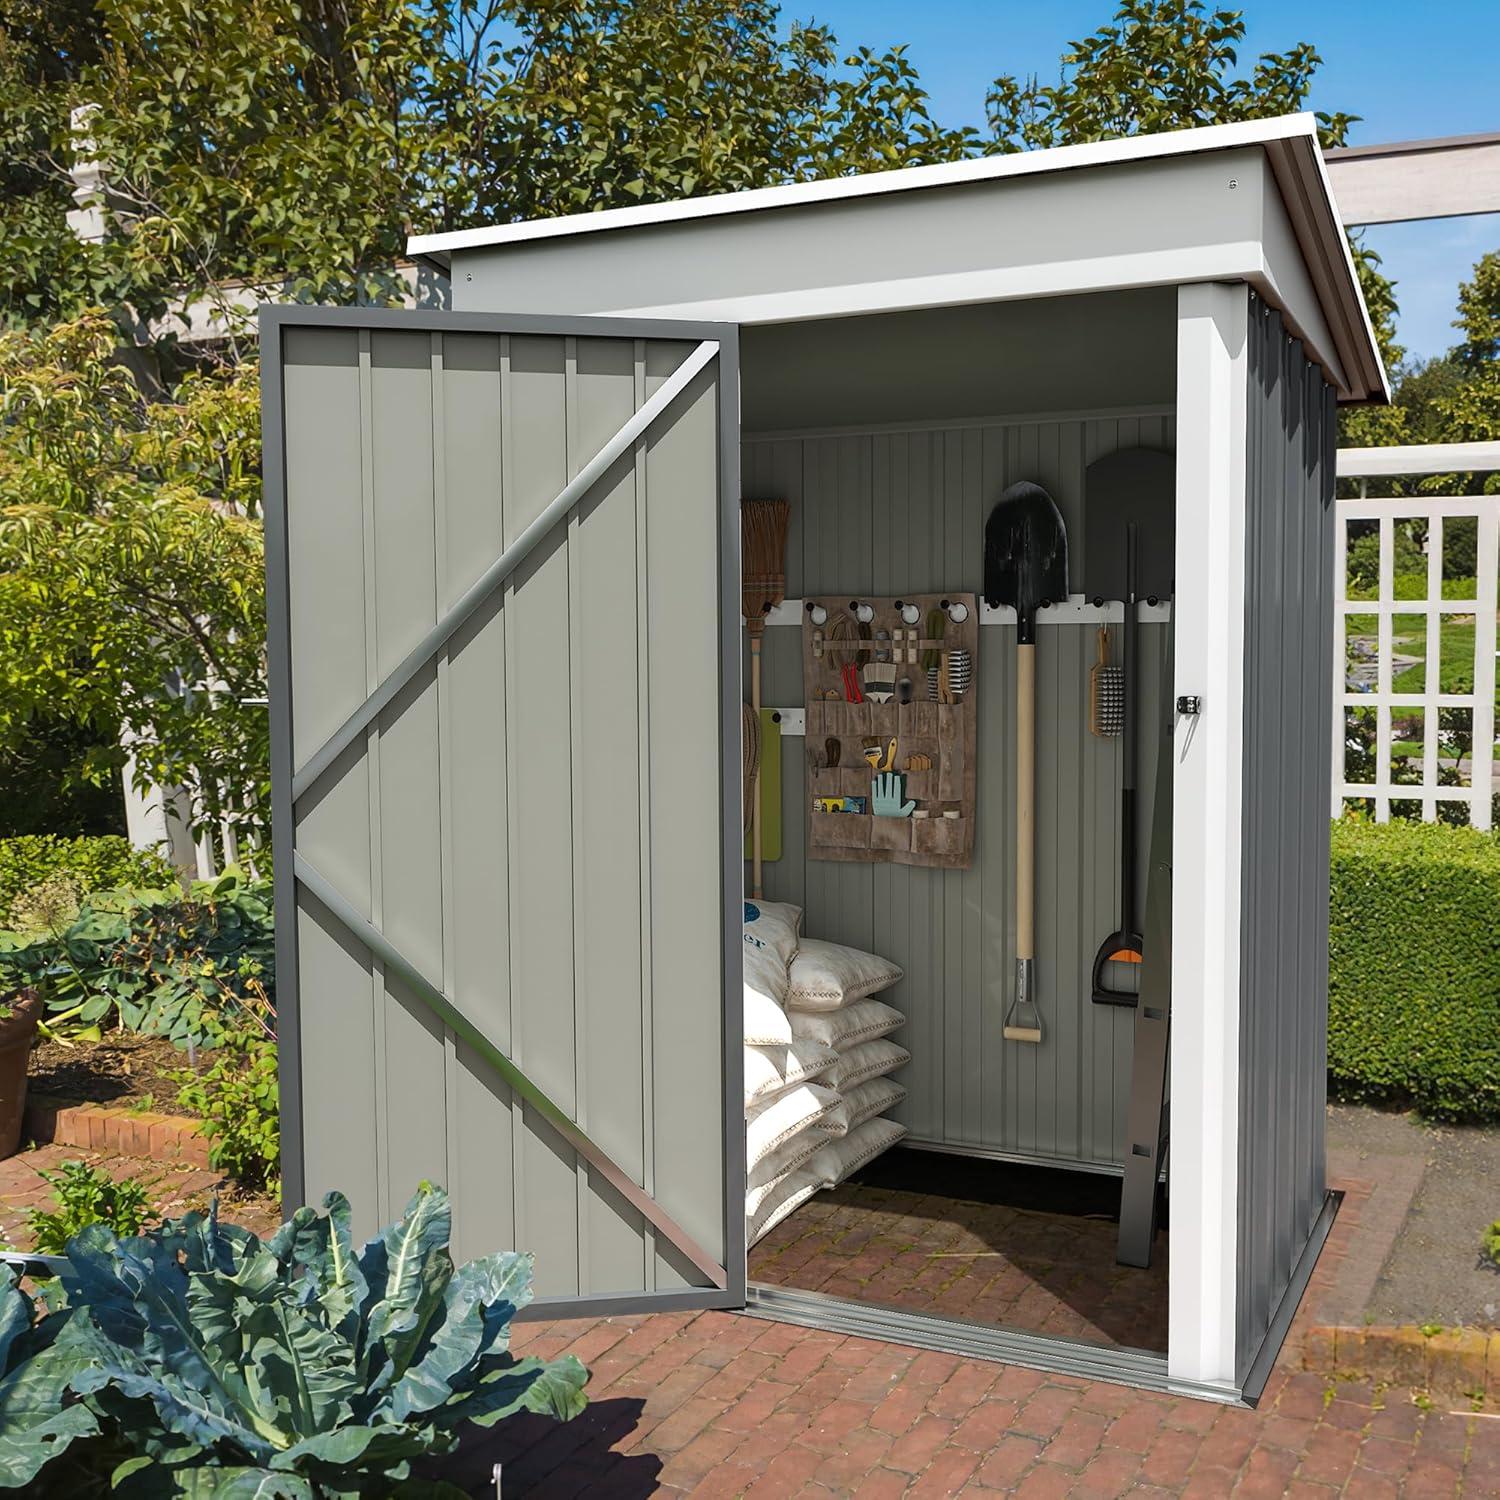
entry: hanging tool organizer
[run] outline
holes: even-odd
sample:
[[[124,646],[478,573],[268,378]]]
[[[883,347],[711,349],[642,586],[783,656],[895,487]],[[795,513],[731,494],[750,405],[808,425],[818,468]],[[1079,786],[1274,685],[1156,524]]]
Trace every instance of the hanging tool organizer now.
[[[979,621],[977,596],[970,593],[807,599],[802,622],[808,777],[808,856],[823,860],[881,862],[948,868],[968,868],[974,849]]]

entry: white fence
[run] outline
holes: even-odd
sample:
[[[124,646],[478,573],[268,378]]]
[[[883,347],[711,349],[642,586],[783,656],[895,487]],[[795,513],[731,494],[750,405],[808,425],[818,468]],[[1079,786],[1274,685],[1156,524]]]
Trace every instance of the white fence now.
[[[1354,806],[1384,822],[1394,817],[1493,826],[1496,800],[1497,586],[1500,582],[1500,495],[1452,498],[1338,500],[1335,547],[1334,720],[1332,739],[1332,802],[1335,817]],[[1474,451],[1406,449],[1348,450],[1340,454],[1340,475],[1431,473],[1500,467],[1495,445],[1474,445]]]

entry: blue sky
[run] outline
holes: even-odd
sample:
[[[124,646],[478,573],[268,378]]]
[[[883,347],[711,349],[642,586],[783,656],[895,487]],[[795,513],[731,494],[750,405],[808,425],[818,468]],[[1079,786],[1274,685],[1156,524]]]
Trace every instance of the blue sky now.
[[[1352,145],[1500,130],[1500,0],[1373,0],[1294,4],[1287,0],[1239,0],[1250,26],[1240,61],[1302,41],[1312,42],[1324,58],[1309,105],[1315,109],[1342,110],[1364,117],[1351,133]],[[1055,0],[1047,5],[1025,0],[927,0],[921,5],[893,0],[783,0],[783,21],[813,19],[832,27],[843,45],[905,43],[933,99],[933,114],[945,123],[982,125],[986,85],[997,73],[1039,73],[1045,82],[1055,80],[1058,56],[1068,41],[1086,34],[1111,17],[1115,0]],[[1451,344],[1456,288],[1483,252],[1500,248],[1499,215],[1373,228],[1365,234],[1398,284],[1400,341],[1419,357],[1439,353]]]

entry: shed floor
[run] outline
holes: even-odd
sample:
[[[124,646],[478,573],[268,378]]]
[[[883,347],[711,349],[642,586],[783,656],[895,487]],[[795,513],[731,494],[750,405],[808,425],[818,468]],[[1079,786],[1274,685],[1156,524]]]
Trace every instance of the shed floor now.
[[[748,1261],[751,1281],[1094,1343],[1166,1352],[1168,1235],[1159,1231],[1150,1269],[1123,1267],[1115,1263],[1117,1224],[1109,1201],[1118,1199],[1118,1180],[970,1162],[952,1170],[930,1155],[898,1150],[834,1190],[818,1194],[753,1247]]]

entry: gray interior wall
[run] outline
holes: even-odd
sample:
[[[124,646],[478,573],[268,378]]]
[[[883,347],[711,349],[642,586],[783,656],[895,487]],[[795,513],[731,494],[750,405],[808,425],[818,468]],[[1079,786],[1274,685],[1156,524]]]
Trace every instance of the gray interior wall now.
[[[1288,337],[1280,315],[1252,296],[1248,360],[1244,799],[1237,1347],[1242,1369],[1252,1359],[1284,1292],[1322,1204],[1325,1185],[1324,1120],[1326,1065],[1329,822],[1326,783],[1331,700],[1333,502],[1336,417],[1333,392],[1298,342]]]
[[[621,460],[298,806],[295,839],[301,854],[702,1245],[727,1258],[725,1209],[721,789],[719,422],[712,370],[693,383],[647,441]],[[283,373],[292,764],[301,766],[677,365],[692,346],[682,342],[333,327],[286,330]],[[669,1289],[703,1280],[471,1050],[303,889],[295,915],[298,954],[304,1194],[312,1202],[333,1187],[350,1197],[362,1233],[393,1217],[423,1177],[450,1188],[459,1258],[515,1246],[537,1253],[537,1292],[552,1297]]]
[[[1120,741],[1094,738],[1087,730],[1087,674],[1095,653],[1095,625],[1043,625],[1038,644],[1038,968],[1046,1039],[1040,1047],[1004,1042],[1000,1030],[1013,987],[1014,755],[1014,627],[993,624],[980,630],[978,831],[974,864],[962,872],[805,859],[806,787],[800,738],[783,741],[783,858],[765,866],[765,894],[805,907],[804,932],[877,952],[900,962],[907,976],[888,998],[910,1018],[901,1038],[914,1060],[900,1075],[911,1095],[898,1113],[918,1140],[1097,1167],[1120,1162],[1134,1012],[1092,1004],[1088,992],[1093,952],[1117,923]],[[1068,526],[1076,592],[1081,590],[1083,483],[1087,463],[1120,447],[1173,447],[1172,419],[1151,417],[968,426],[745,442],[742,461],[743,494],[791,501],[787,597],[982,588],[983,523],[1000,491],[1017,479],[1040,481],[1056,498]],[[764,637],[764,703],[803,703],[800,631],[773,625]],[[1142,726],[1159,725],[1161,669],[1168,626],[1148,623],[1140,632]],[[1157,736],[1142,729],[1140,828],[1149,829]],[[1144,838],[1137,862],[1144,881]]]

